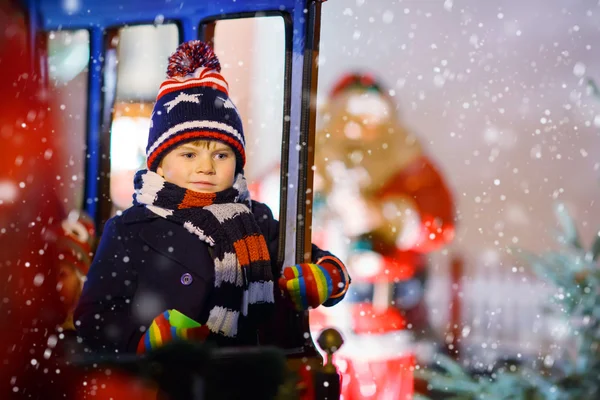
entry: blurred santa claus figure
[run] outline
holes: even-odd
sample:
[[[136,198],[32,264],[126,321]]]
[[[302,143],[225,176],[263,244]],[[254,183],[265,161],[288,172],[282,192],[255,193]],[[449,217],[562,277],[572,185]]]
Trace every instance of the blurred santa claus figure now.
[[[424,295],[427,268],[426,255],[450,242],[454,235],[454,205],[450,190],[435,164],[425,152],[417,137],[406,129],[398,119],[395,103],[387,90],[370,75],[357,73],[343,76],[334,87],[321,111],[315,150],[315,213],[313,232],[318,243],[345,256],[353,281],[350,291],[342,303],[346,309],[319,309],[311,311],[311,330],[316,331],[325,326],[337,326],[346,337],[346,345],[337,353],[344,370],[354,372],[344,374],[344,399],[382,398],[394,391],[394,398],[404,398],[412,393],[411,378],[398,379],[398,368],[410,366],[414,350],[414,338],[430,332]],[[398,385],[399,381],[405,382],[403,388]],[[396,377],[387,376],[392,370]],[[409,368],[403,368],[410,375]]]

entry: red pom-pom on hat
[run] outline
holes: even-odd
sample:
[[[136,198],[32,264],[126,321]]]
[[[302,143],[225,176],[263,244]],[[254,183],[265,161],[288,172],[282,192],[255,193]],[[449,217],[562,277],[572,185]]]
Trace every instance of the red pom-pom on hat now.
[[[220,63],[213,49],[207,44],[199,40],[193,40],[181,44],[169,58],[167,70],[167,75],[169,78],[180,77],[184,77],[189,74],[191,74],[197,69],[202,67],[220,72],[221,68]]]

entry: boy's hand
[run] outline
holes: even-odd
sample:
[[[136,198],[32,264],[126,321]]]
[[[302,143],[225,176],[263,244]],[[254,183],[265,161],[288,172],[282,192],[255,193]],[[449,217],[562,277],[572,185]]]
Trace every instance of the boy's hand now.
[[[139,341],[137,349],[138,354],[144,353],[162,346],[174,340],[204,341],[209,333],[208,327],[205,325],[203,326],[187,317],[175,310],[167,310],[158,316],[153,320],[151,325]],[[194,327],[181,327],[173,325],[170,320],[172,314],[177,317],[179,322],[183,317],[192,322],[185,325]]]
[[[287,267],[283,270],[283,274],[278,283],[280,288],[290,299],[293,303],[296,310],[301,311],[317,307],[325,302],[331,296],[333,289],[333,282],[331,274],[324,266],[306,263]]]

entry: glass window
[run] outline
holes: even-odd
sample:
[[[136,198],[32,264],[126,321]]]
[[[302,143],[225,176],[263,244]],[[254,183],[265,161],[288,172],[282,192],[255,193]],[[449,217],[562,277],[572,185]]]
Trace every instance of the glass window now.
[[[246,142],[247,159],[245,169],[245,174],[253,199],[266,203],[278,219],[280,194],[280,171],[283,119],[285,64],[285,26],[283,18],[278,16],[259,17],[224,20],[217,21],[214,28],[214,48],[222,67],[221,73],[228,82],[232,99],[241,114]]]
[[[57,194],[64,204],[65,211],[80,209],[83,203],[86,142],[88,67],[90,50],[89,45],[89,33],[85,30],[75,31],[49,31],[47,38],[49,87],[51,92],[50,101],[50,108],[57,117],[54,121],[56,125],[55,148],[56,154],[52,156],[58,158],[59,174],[55,183]]]
[[[145,154],[151,114],[158,88],[165,78],[168,58],[175,50],[179,42],[179,32],[177,26],[172,24],[156,26],[150,25],[127,27],[119,29],[117,55],[118,62],[117,79],[117,87],[111,131],[110,153],[111,157],[111,171],[110,192],[114,212],[128,208],[132,204],[133,184],[133,177],[136,171],[145,167]]]

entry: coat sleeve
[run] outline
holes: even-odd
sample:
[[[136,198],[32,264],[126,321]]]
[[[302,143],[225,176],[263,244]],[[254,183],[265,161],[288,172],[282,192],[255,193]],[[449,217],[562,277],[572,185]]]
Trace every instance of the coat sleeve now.
[[[338,269],[341,277],[341,281],[338,287],[333,289],[331,296],[323,303],[324,306],[329,307],[339,303],[345,296],[348,290],[351,280],[346,267],[338,258],[329,252],[321,249],[313,243],[312,246],[311,259],[313,263],[319,264],[328,263]],[[266,239],[271,257],[276,257],[279,249],[279,221],[275,219],[269,207],[262,203],[258,202],[254,202],[253,212],[262,229]],[[276,274],[278,279],[280,274]]]
[[[130,261],[117,226],[117,218],[112,218],[107,222],[95,256],[87,276],[80,300],[74,314],[76,329],[78,334],[83,340],[86,347],[95,352],[115,352],[120,353],[136,351],[137,345],[143,333],[132,317],[132,300],[136,286],[136,274],[132,261]]]

